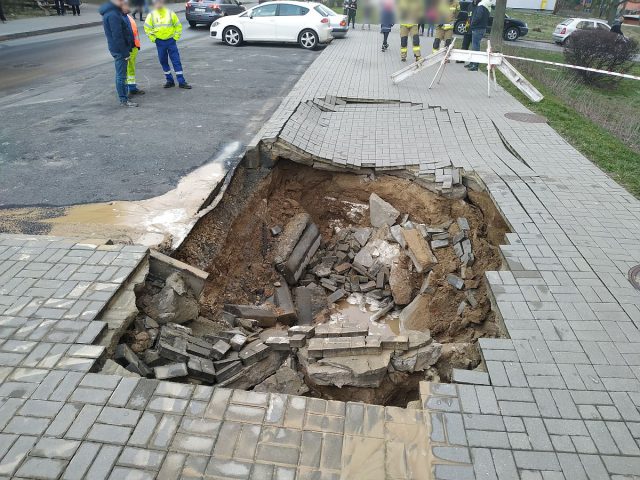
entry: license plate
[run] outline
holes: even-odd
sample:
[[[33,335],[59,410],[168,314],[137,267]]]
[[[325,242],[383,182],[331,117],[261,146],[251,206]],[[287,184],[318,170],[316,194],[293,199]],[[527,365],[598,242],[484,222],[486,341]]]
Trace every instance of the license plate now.
[[[205,11],[205,8],[195,8],[195,12],[202,13],[206,12]]]

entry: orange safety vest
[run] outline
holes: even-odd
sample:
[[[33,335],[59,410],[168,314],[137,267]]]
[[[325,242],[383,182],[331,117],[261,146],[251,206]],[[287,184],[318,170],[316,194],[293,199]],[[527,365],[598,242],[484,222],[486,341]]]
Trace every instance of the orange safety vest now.
[[[128,18],[132,28],[134,39],[134,43],[135,47],[140,48],[140,45],[141,46],[138,32],[138,28],[135,20],[131,15],[127,15]]]

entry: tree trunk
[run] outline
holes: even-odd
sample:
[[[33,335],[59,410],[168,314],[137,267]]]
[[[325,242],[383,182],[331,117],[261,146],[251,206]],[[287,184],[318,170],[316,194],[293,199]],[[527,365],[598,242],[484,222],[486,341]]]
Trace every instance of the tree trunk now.
[[[490,38],[492,51],[497,52],[502,52],[503,41],[504,23],[506,11],[506,6],[507,0],[497,0],[495,10],[494,12]]]
[[[607,22],[611,25],[615,19],[617,15],[618,9],[620,6],[626,3],[626,0],[621,1],[617,0],[612,0],[609,5],[607,12]]]

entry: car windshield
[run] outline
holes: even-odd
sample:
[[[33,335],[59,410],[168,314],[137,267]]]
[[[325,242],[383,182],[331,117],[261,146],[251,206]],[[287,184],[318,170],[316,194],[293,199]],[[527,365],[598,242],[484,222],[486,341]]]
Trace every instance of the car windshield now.
[[[327,13],[327,8],[322,5],[317,5],[317,6],[313,8],[321,15],[324,17],[328,17],[329,15],[329,13]]]
[[[574,21],[574,19],[568,19],[564,20],[564,21],[559,24],[561,25],[568,25]]]

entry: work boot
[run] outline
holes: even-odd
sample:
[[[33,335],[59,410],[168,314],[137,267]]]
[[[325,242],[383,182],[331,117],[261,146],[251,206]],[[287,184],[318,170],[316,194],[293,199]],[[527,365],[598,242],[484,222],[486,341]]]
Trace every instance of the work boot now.
[[[415,62],[419,62],[420,61],[422,57],[420,55],[416,55],[415,58]]]
[[[175,86],[175,83],[173,82],[169,82],[167,81],[163,86],[163,88],[171,88]]]
[[[401,62],[406,62],[406,58],[404,57],[402,57],[401,60]]]
[[[129,95],[144,95],[146,93],[145,91],[140,89],[136,89],[136,90],[129,91]]]
[[[186,82],[184,82],[179,84],[179,88],[184,89],[192,89],[192,86]]]
[[[120,102],[120,106],[123,107],[138,107],[138,104],[134,102],[127,100],[128,101]]]

